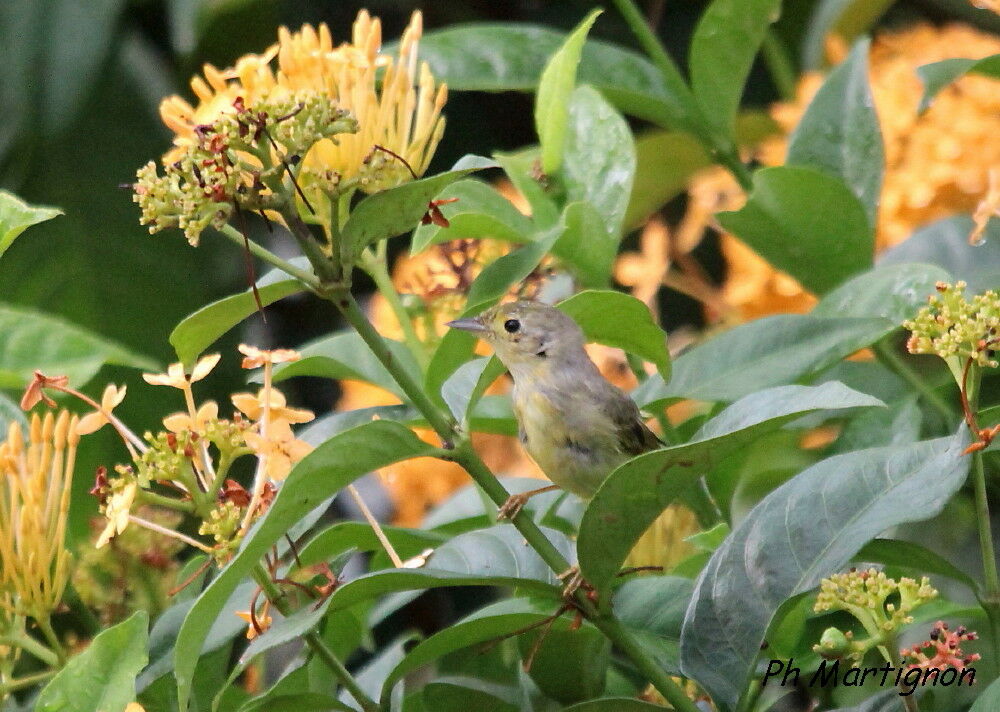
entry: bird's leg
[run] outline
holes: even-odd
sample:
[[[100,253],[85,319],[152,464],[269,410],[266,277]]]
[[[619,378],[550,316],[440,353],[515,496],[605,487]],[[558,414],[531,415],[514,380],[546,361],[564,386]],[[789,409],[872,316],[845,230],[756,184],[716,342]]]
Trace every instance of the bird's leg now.
[[[559,489],[559,486],[555,484],[517,494],[510,495],[504,504],[499,508],[497,518],[498,520],[507,519],[513,519],[520,511],[530,498],[538,494]]]
[[[565,600],[572,601],[573,596],[581,586],[590,587],[584,580],[578,566],[574,565],[556,577],[565,583],[562,595]]]

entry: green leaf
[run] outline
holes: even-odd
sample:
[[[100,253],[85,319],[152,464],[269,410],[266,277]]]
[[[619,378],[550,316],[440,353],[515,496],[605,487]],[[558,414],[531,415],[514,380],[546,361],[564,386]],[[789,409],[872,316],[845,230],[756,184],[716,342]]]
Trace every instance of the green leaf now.
[[[868,542],[854,557],[854,561],[867,563],[872,562],[937,576],[943,576],[964,585],[974,592],[979,592],[979,587],[973,578],[939,554],[917,543],[904,540],[879,538]]]
[[[178,633],[174,657],[179,700],[183,709],[190,694],[199,652],[211,621],[215,620],[232,591],[289,528],[329,497],[362,475],[401,460],[430,454],[435,450],[403,426],[390,421],[376,421],[340,434],[319,447],[296,465],[281,487],[268,512],[248,534],[240,550],[198,598]]]
[[[313,692],[303,692],[294,694],[274,696],[267,695],[262,698],[257,698],[240,707],[240,712],[320,712],[333,711],[350,712],[354,709],[324,694]]]
[[[297,376],[310,376],[341,380],[358,380],[373,384],[406,399],[395,380],[382,363],[373,355],[359,335],[352,329],[315,341],[300,349],[302,358],[298,361],[277,365],[274,370],[274,381],[279,382]],[[420,370],[412,354],[404,344],[383,337],[398,366],[408,372],[416,380],[420,380]]]
[[[315,535],[299,552],[298,559],[302,567],[307,567],[321,562],[325,562],[351,549],[366,552],[381,551],[382,545],[367,523],[355,521],[341,521],[332,525]],[[432,532],[383,525],[383,530],[390,542],[402,557],[407,558],[414,556],[427,548],[433,548],[446,542],[446,536]]]
[[[639,356],[655,365],[663,379],[670,379],[671,364],[665,333],[653,318],[647,306],[635,297],[619,292],[590,290],[579,293],[560,303],[558,308],[573,318],[582,328],[588,340],[619,348]]]
[[[935,284],[939,281],[952,281],[948,272],[938,266],[910,263],[879,266],[847,281],[824,297],[811,312],[811,316],[828,318],[845,317],[861,318],[870,317],[881,317],[897,324],[913,317],[920,308],[926,304],[927,297],[935,292]]]
[[[586,622],[576,630],[568,630],[555,627],[545,630],[538,628],[518,637],[518,646],[523,660],[532,660],[528,674],[544,695],[563,704],[570,704],[600,696],[604,689],[610,660],[611,642],[590,623]]]
[[[577,547],[581,571],[588,582],[601,589],[609,585],[616,575],[631,548],[657,516],[722,459],[763,435],[811,412],[883,405],[878,399],[852,390],[838,383],[831,382],[818,386],[783,386],[753,393],[732,404],[704,425],[687,444],[661,449],[633,458],[613,471],[602,484],[588,505],[581,523]]]
[[[702,143],[690,134],[677,131],[648,131],[638,135],[634,141],[637,161],[633,187],[623,225],[626,232],[638,227],[654,212],[671,199],[685,190],[692,174],[712,163]],[[756,146],[764,139],[779,132],[777,125],[767,114],[759,111],[746,111],[737,117],[736,129],[737,141],[742,146]]]
[[[562,216],[562,222],[565,228],[551,248],[552,252],[566,263],[578,283],[585,288],[606,288],[609,284],[614,261],[618,247],[618,238],[610,236],[603,218],[593,203],[577,201],[566,206]]]
[[[883,141],[868,80],[868,55],[871,41],[862,38],[854,47],[847,59],[832,71],[816,94],[789,140],[786,164],[811,167],[841,179],[864,206],[870,225],[874,226],[881,188],[884,159]]]
[[[813,12],[802,42],[802,68],[810,71],[821,70],[826,66],[827,39],[832,35],[840,37],[849,45],[859,36],[867,32],[892,4],[894,0],[819,0]]]
[[[146,649],[148,617],[146,611],[138,611],[124,621],[99,633],[82,653],[71,659],[41,691],[34,708],[38,712],[122,712],[128,703],[135,699],[135,677],[146,663],[147,657]]]
[[[672,674],[679,675],[680,639],[681,627],[693,588],[693,580],[676,576],[642,576],[627,581],[614,591],[613,608],[618,619],[655,658],[658,664]]]
[[[734,121],[751,67],[769,25],[779,17],[781,0],[714,0],[702,15],[692,37],[689,56],[689,63],[692,87],[705,121],[715,133],[725,138],[732,138]]]
[[[241,293],[229,296],[207,305],[187,317],[178,324],[171,333],[169,339],[181,362],[188,366],[192,365],[203,351],[242,321],[256,312],[258,307],[252,291],[248,290]],[[302,292],[306,288],[297,280],[291,278],[264,285],[262,280],[258,290],[262,305],[267,306],[287,296]]]
[[[806,288],[820,295],[830,291],[845,279],[871,266],[874,247],[873,229],[861,203],[840,180],[810,168],[781,166],[755,171],[754,186],[745,206],[739,211],[718,213],[717,217],[721,225],[741,239],[774,266],[792,275]]]
[[[581,86],[571,93],[568,110],[568,122],[561,176],[565,187],[568,202],[579,201],[589,202],[597,210],[616,246],[619,239],[632,188],[636,167],[635,145],[630,128],[622,116],[593,87]]]
[[[967,281],[969,293],[976,293],[995,288],[1000,281],[1000,220],[992,220],[987,227],[984,244],[975,246],[969,244],[968,237],[974,225],[970,217],[962,215],[941,219],[916,231],[907,239],[882,253],[878,261],[879,267],[904,263],[921,263],[935,265],[944,269],[956,280]]]
[[[19,405],[0,393],[0,438],[5,437],[7,433],[9,425],[15,422],[19,423],[24,428],[28,428],[28,421]]]
[[[508,686],[474,677],[456,676],[442,676],[428,683],[423,689],[423,699],[426,709],[436,712],[467,712],[472,709],[478,712],[518,712],[522,709],[518,703],[519,697],[518,691]]]
[[[349,245],[355,256],[366,246],[413,230],[421,221],[428,208],[428,204],[447,186],[475,171],[496,167],[496,163],[489,159],[472,155],[468,155],[459,160],[451,170],[434,176],[411,181],[368,196],[354,207],[340,237],[344,244]]]
[[[31,379],[36,369],[50,376],[68,375],[72,386],[80,388],[94,376],[103,364],[119,365],[153,371],[159,370],[158,364],[100,336],[53,316],[18,306],[0,304],[0,388],[22,389]]]
[[[924,85],[924,92],[921,98],[918,111],[923,112],[929,107],[934,97],[944,88],[962,76],[968,74],[975,74],[1000,79],[1000,54],[995,54],[981,59],[953,58],[920,66],[916,71]]]
[[[513,526],[505,524],[458,535],[435,550],[428,558],[426,566],[413,569],[393,569],[377,571],[354,579],[341,586],[332,596],[333,600],[331,612],[348,608],[353,605],[389,593],[455,586],[493,586],[516,587],[547,596],[558,596],[561,590],[561,582],[532,549],[524,545],[522,537]],[[573,559],[573,545],[565,535],[553,529],[541,528],[548,538],[566,558]]]
[[[439,208],[451,225],[446,228],[433,223],[419,226],[414,233],[410,253],[417,254],[431,245],[457,239],[488,238],[518,243],[527,242],[533,229],[532,221],[515,208],[512,203],[485,182],[470,179],[453,183],[438,195],[436,199],[448,199],[457,198],[457,202],[444,204]]]
[[[444,629],[416,645],[387,676],[382,691],[382,702],[388,709],[388,697],[395,683],[419,668],[450,653],[479,644],[502,638],[523,628],[546,620],[553,615],[553,601],[513,598],[499,601],[483,608]]]
[[[535,106],[535,124],[541,147],[541,167],[545,174],[554,174],[561,166],[565,146],[570,96],[576,84],[576,74],[586,36],[602,9],[593,11],[572,31],[559,49],[546,64],[539,81]]]
[[[1000,680],[994,680],[985,690],[980,693],[968,712],[991,712],[996,709],[1000,708]]]
[[[461,533],[476,529],[488,528],[494,526],[496,515],[496,507],[486,499],[476,485],[471,484],[460,489],[429,512],[422,522],[422,529],[449,534]],[[543,493],[531,498],[526,504],[523,511],[532,513],[537,523],[555,502],[565,495],[555,492]],[[503,481],[506,489],[512,494],[523,493],[539,487],[539,480],[535,478],[521,477],[505,477]]]
[[[411,405],[387,405],[385,406],[375,406],[347,411],[331,413],[315,420],[297,432],[298,438],[314,446],[319,445],[335,435],[350,429],[377,419],[398,421],[407,425],[420,420],[418,413]]]
[[[809,591],[823,578],[845,566],[865,543],[898,524],[926,519],[936,515],[967,478],[968,460],[961,455],[967,441],[962,432],[956,436],[899,447],[880,448],[834,456],[807,469],[764,498],[712,557],[698,579],[682,632],[682,670],[695,679],[719,702],[732,706],[742,694],[765,632],[778,608],[790,597]]]
[[[709,401],[733,401],[759,389],[790,383],[828,368],[854,352],[871,344],[896,328],[898,324],[882,318],[823,318],[810,315],[775,315],[743,324],[685,352],[673,362],[673,378],[665,385],[662,379],[654,375],[633,392],[633,397],[641,406],[650,407],[671,399],[686,398]]]
[[[354,675],[355,679],[361,689],[369,698],[377,699],[381,688],[386,677],[404,657],[406,646],[418,635],[411,633],[402,636],[383,648],[359,670]],[[350,693],[346,690],[341,690],[339,700],[352,708],[360,712],[361,708]]]
[[[458,422],[466,423],[470,410],[480,398],[485,389],[505,372],[505,368],[499,360],[494,357],[482,357],[463,364],[446,380],[441,389],[441,396]]]
[[[497,91],[534,91],[547,61],[565,41],[566,35],[543,26],[524,24],[484,24],[459,25],[427,33],[420,41],[420,59],[428,62],[435,77],[448,84],[450,90]],[[577,75],[580,82],[593,85],[624,112],[665,125],[681,121],[691,96],[681,81],[667,86],[657,68],[641,55],[613,44],[591,40],[585,43]]]
[[[665,709],[661,706],[641,701],[634,698],[613,697],[598,699],[583,702],[564,708],[563,712],[652,712]]]
[[[5,252],[19,235],[30,226],[49,220],[64,213],[59,209],[43,206],[33,206],[26,203],[15,195],[7,191],[0,190],[0,257]]]
[[[501,166],[515,188],[529,203],[532,221],[538,228],[545,229],[551,228],[559,222],[560,214],[558,207],[537,178],[538,153],[537,149],[528,149],[515,154],[495,153],[494,157]]]

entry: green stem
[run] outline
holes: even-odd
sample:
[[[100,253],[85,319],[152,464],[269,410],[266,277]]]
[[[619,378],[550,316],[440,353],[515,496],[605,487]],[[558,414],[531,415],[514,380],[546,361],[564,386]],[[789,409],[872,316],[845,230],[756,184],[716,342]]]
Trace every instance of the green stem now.
[[[244,235],[232,225],[226,224],[218,231],[243,249],[249,244],[250,252],[255,256],[301,281],[311,289],[316,289],[319,285],[319,281],[316,276],[307,270],[302,269],[279,257],[259,244],[248,238],[244,242]]]
[[[48,617],[39,617],[35,619],[39,627],[49,644],[49,648],[56,654],[59,666],[64,665],[68,657],[66,651],[54,630]]]
[[[341,290],[330,294],[329,298],[359,334],[382,364],[391,374],[405,394],[443,441],[446,449],[453,447],[453,459],[464,468],[495,505],[502,506],[510,495],[493,473],[478,456],[466,437],[455,442],[456,431],[454,422],[434,405],[426,393],[398,363],[392,356],[381,337],[368,320],[349,291]],[[698,708],[643,649],[610,613],[599,616],[595,607],[582,589],[573,594],[576,605],[589,618],[622,650],[649,679],[656,689],[680,712],[698,712]],[[528,543],[552,571],[562,574],[571,568],[569,563],[531,518],[529,513],[523,510],[513,518],[512,523]]]
[[[298,213],[294,201],[291,201],[286,209],[282,211],[282,215],[289,229],[303,253],[309,260],[315,273],[319,278],[320,284],[336,282],[347,276],[351,266],[347,264],[335,264],[331,257],[326,254]]]
[[[643,14],[632,0],[613,0],[615,6],[626,22],[641,46],[664,77],[668,85],[686,85],[681,73]]]
[[[425,373],[429,363],[429,356],[425,347],[418,337],[411,318],[407,312],[393,283],[387,268],[385,259],[380,259],[367,248],[362,254],[360,265],[365,272],[372,278],[376,286],[391,308],[403,332],[405,341],[410,350],[416,357],[421,368]]]
[[[330,299],[341,312],[348,323],[355,329],[372,352],[391,374],[409,400],[421,413],[433,429],[437,432],[446,448],[454,444],[456,434],[455,423],[437,407],[423,389],[412,377],[409,373],[399,367],[398,363],[389,350],[384,340],[367,318],[351,293],[346,290],[339,290],[329,295]]]
[[[94,637],[102,631],[102,625],[98,619],[82,600],[74,585],[68,582],[63,599],[73,617],[78,624],[80,629],[89,637]]]
[[[947,401],[931,387],[916,373],[909,366],[895,351],[888,340],[884,339],[874,344],[873,349],[880,362],[907,382],[927,400],[935,409],[939,411],[948,423],[952,422],[958,414]]]
[[[314,629],[303,636],[305,642],[316,656],[327,666],[345,689],[350,693],[365,712],[380,712],[380,706],[363,691],[356,680]],[[291,608],[288,604],[282,591],[272,580],[264,568],[259,563],[252,571],[253,577],[271,603],[282,615],[287,617],[292,614]]]
[[[766,33],[762,45],[762,51],[773,82],[783,100],[787,101],[794,100],[796,93],[797,75],[794,65],[787,48],[773,28],[769,28]]]
[[[11,647],[16,647],[28,653],[40,661],[51,667],[60,667],[60,660],[57,654],[48,647],[26,634],[4,636],[0,637],[0,645]]]
[[[158,506],[186,513],[191,513],[195,510],[193,503],[180,500],[147,490],[141,490],[139,496],[140,502],[146,504]]]
[[[47,680],[56,674],[57,670],[49,670],[13,679],[7,682],[0,684],[0,699],[3,699],[7,694],[36,685]]]

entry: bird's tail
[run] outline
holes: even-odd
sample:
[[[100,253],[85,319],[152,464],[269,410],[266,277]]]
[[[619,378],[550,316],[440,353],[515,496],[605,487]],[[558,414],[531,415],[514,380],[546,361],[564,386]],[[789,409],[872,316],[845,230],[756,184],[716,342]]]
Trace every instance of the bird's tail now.
[[[681,504],[676,503],[669,506],[654,522],[642,536],[633,548],[625,562],[626,567],[661,567],[667,572],[681,561],[695,553],[694,547],[683,539],[698,531],[698,522],[691,510]]]

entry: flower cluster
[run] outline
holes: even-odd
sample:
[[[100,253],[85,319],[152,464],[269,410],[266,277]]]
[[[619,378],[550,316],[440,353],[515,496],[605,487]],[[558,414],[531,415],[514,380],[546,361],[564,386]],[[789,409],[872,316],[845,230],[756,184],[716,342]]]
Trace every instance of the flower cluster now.
[[[64,410],[56,415],[50,412],[44,416],[32,415],[26,438],[22,427],[16,421],[10,424],[5,441],[0,442],[0,607],[17,616],[30,616],[44,626],[60,601],[70,575],[70,555],[64,543],[76,450],[79,440],[76,417]]]
[[[837,574],[822,580],[814,609],[817,612],[844,611],[852,615],[862,626],[868,637],[858,641],[851,631],[843,632],[836,628],[828,628],[813,650],[826,657],[844,657],[859,660],[873,647],[885,644],[901,627],[913,622],[912,611],[939,595],[925,576],[919,581],[903,577],[897,582],[874,568],[863,571],[853,570],[847,573]],[[898,603],[888,601],[889,597],[898,598]]]
[[[928,305],[922,308],[915,318],[904,322],[903,326],[912,332],[907,344],[908,350],[916,354],[935,354],[946,360],[956,358],[973,361],[982,367],[996,368],[999,364],[994,353],[1000,345],[1000,295],[991,290],[967,300],[964,294],[966,284],[960,281],[953,285],[941,282],[935,285],[938,293],[929,297]]]
[[[176,159],[165,165],[165,175],[160,175],[153,161],[138,170],[134,196],[142,211],[140,222],[149,226],[151,234],[173,226],[182,229],[191,245],[197,245],[201,232],[209,226],[220,228],[228,222],[234,210],[240,208],[251,211],[282,208],[282,196],[293,194],[292,186],[282,182],[296,180],[302,157],[317,142],[357,130],[357,122],[334,104],[326,94],[317,91],[301,90],[294,93],[283,91],[248,105],[242,96],[237,96],[229,110],[220,112],[213,122],[197,126],[192,140],[173,152]],[[323,181],[310,173],[309,188],[332,192],[336,190],[335,176]]]
[[[445,85],[437,86],[426,63],[418,67],[417,51],[422,29],[421,13],[415,13],[400,42],[398,56],[381,54],[381,22],[362,11],[354,24],[352,41],[335,47],[328,26],[304,26],[298,33],[280,29],[278,43],[260,55],[246,55],[225,71],[206,64],[203,77],[195,77],[190,85],[198,100],[195,106],[175,95],[164,100],[159,108],[163,121],[175,133],[174,146],[163,158],[166,175],[160,176],[152,162],[139,170],[134,195],[142,210],[141,221],[153,231],[179,226],[193,245],[206,226],[222,227],[238,206],[249,210],[276,209],[276,202],[297,194],[307,209],[326,222],[329,218],[329,201],[317,199],[323,195],[350,195],[355,189],[370,194],[405,182],[424,173],[445,129],[441,111],[448,97]]]
[[[977,633],[962,626],[951,632],[947,623],[938,620],[934,625],[930,633],[929,639],[900,652],[901,657],[909,663],[908,668],[926,670],[931,677],[937,676],[942,669],[953,668],[961,671],[982,657],[977,653],[967,654],[960,647],[963,642],[974,641],[978,639]]]

